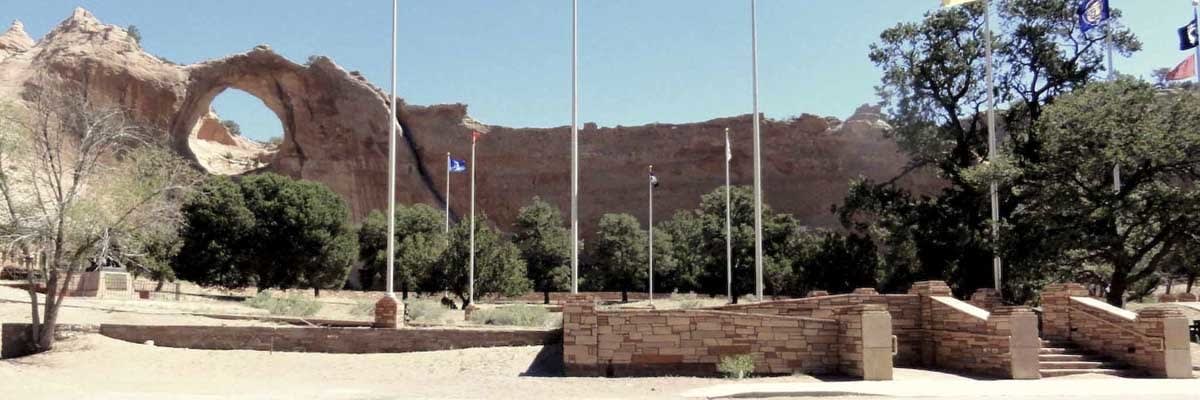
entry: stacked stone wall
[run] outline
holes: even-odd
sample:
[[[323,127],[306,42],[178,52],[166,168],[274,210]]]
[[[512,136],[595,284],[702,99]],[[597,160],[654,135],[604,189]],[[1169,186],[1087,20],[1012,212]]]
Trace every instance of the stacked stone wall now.
[[[1140,310],[1136,313],[1118,308],[1098,299],[1087,296],[1087,291],[1079,284],[1059,284],[1048,286],[1043,292],[1044,319],[1043,323],[1045,336],[1058,340],[1067,340],[1089,351],[1107,356],[1127,363],[1149,376],[1161,378],[1192,378],[1188,325],[1186,317],[1177,309],[1152,307]]]

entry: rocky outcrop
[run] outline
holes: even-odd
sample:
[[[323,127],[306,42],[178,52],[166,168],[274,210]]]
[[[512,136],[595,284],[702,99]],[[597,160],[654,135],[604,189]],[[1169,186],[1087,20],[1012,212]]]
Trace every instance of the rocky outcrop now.
[[[445,153],[466,158],[472,130],[489,131],[477,148],[477,205],[500,226],[509,226],[519,208],[537,195],[566,210],[569,203],[569,128],[513,128],[483,125],[469,117],[466,105],[412,106],[399,101],[399,116],[389,117],[389,96],[356,73],[346,71],[327,58],[318,57],[301,66],[262,46],[245,53],[186,66],[175,65],[146,53],[122,28],[101,23],[85,10],[79,9],[36,44],[20,47],[23,30],[11,29],[4,42],[23,50],[0,61],[0,99],[18,99],[28,88],[59,82],[76,82],[95,98],[106,99],[130,109],[142,123],[159,128],[181,154],[198,161],[212,172],[233,173],[268,170],[324,183],[346,198],[357,218],[386,207],[388,126],[397,120],[404,132],[399,139],[397,198],[401,203],[428,203],[441,207],[446,197]],[[652,163],[663,185],[656,192],[656,214],[663,220],[679,209],[696,207],[701,195],[723,185],[724,128],[733,130],[733,183],[751,185],[751,119],[748,115],[688,124],[655,124],[633,127],[601,127],[587,123],[581,133],[581,223],[586,233],[604,212],[626,212],[646,218],[646,167]],[[844,122],[835,118],[807,115],[784,121],[762,121],[765,198],[775,209],[792,213],[809,225],[827,226],[835,224],[828,208],[843,199],[849,179],[860,176],[882,179],[894,177],[908,161],[884,132],[878,108],[864,107]],[[244,138],[230,136],[209,111],[214,97],[231,87],[258,97],[281,121],[284,138],[273,155],[266,149],[246,148],[245,160],[270,161],[215,168],[213,157],[248,144]],[[451,175],[451,208],[455,215],[467,214],[468,174]],[[939,185],[930,175],[913,175],[900,182],[922,191]]]
[[[35,44],[31,37],[25,32],[23,23],[16,19],[4,34],[0,35],[0,61],[12,55],[25,52]]]

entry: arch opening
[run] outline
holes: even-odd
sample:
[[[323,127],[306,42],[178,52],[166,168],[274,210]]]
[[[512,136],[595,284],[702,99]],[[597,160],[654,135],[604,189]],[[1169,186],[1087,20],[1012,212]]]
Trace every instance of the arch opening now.
[[[236,88],[225,88],[218,91],[206,107],[207,112],[199,114],[188,135],[187,145],[201,166],[209,173],[220,175],[238,175],[263,169],[269,166],[277,153],[286,133],[279,116],[269,108],[263,100],[251,94]]]

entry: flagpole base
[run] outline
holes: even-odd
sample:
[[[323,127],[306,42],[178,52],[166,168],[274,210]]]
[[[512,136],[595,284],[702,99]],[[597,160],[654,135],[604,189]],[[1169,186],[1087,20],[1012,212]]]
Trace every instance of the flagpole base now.
[[[405,311],[405,305],[396,298],[394,294],[387,294],[375,303],[373,328],[380,329],[398,329],[403,327]]]

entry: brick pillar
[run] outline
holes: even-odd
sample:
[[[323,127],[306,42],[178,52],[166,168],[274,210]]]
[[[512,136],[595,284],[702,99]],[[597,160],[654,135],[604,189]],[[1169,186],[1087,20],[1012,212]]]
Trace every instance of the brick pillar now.
[[[859,376],[866,380],[892,380],[894,347],[891,317],[885,305],[865,304],[845,307],[840,309],[836,317],[841,326],[839,340],[842,372],[854,376]]]
[[[1139,329],[1148,336],[1162,339],[1162,351],[1151,351],[1149,373],[1156,378],[1193,378],[1188,325],[1190,321],[1178,309],[1170,308],[1151,307],[1138,311],[1136,320]]]
[[[375,304],[374,321],[373,327],[383,329],[397,329],[403,326],[404,322],[404,304],[398,300],[393,296],[384,296]]]
[[[924,281],[920,282],[915,282],[908,293],[919,295],[920,311],[920,315],[918,319],[918,328],[923,330],[928,329],[932,326],[932,302],[930,298],[934,296],[942,296],[949,297],[953,295],[948,285],[943,281]],[[933,342],[933,335],[929,334],[925,334],[922,338],[919,347],[920,361],[923,366],[932,367],[935,365],[935,345]]]
[[[991,288],[980,288],[973,293],[970,299],[969,303],[985,310],[991,311],[1002,305],[1002,300],[999,292]]]
[[[581,294],[567,295],[563,303],[563,358],[567,376],[602,376],[605,372],[599,364],[598,355],[598,332],[596,308],[597,298],[593,295]]]
[[[1069,340],[1071,336],[1070,309],[1070,297],[1088,297],[1088,290],[1082,285],[1074,283],[1049,284],[1041,291],[1041,305],[1043,310],[1041,338],[1052,340]]]
[[[1010,357],[1008,368],[1012,379],[1040,379],[1039,364],[1039,355],[1041,348],[1041,341],[1038,335],[1037,324],[1037,316],[1030,308],[1021,306],[998,306],[990,313],[987,323],[989,327],[995,335],[1009,337],[1007,351]]]

